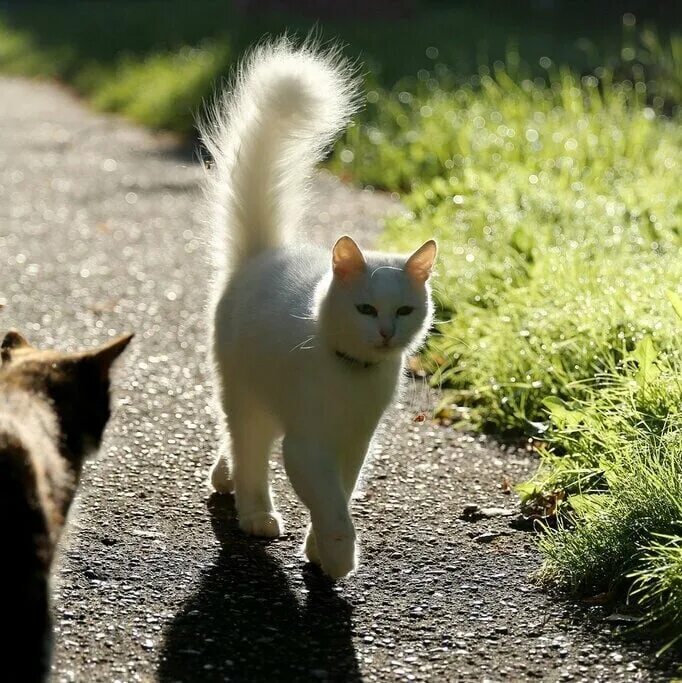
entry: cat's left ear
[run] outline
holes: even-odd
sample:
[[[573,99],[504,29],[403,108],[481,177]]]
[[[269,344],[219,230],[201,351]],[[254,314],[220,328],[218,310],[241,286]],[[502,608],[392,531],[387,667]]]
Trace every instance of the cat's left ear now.
[[[366,261],[360,249],[354,240],[348,236],[342,236],[335,244],[332,250],[332,265],[334,276],[342,281],[346,281],[358,275],[364,271],[366,267]]]
[[[412,279],[421,284],[427,281],[431,274],[437,254],[437,245],[434,239],[430,239],[417,249],[407,260],[405,266],[405,270]]]
[[[7,362],[10,358],[12,350],[19,348],[31,348],[30,343],[17,330],[10,330],[5,336],[0,347],[0,355],[2,362]]]
[[[107,343],[86,354],[86,357],[95,362],[102,379],[108,377],[110,369],[114,362],[125,349],[133,338],[134,334],[130,333],[118,337]]]

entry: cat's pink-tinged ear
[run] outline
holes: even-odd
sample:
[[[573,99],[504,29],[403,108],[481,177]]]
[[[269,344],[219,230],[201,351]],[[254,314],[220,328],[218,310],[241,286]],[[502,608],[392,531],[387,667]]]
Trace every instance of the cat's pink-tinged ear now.
[[[419,283],[423,283],[427,281],[431,274],[437,254],[437,243],[432,239],[426,242],[415,251],[407,260],[405,266],[405,270],[412,279]]]
[[[2,361],[5,362],[10,359],[11,351],[18,348],[31,348],[30,343],[17,330],[9,330],[5,336],[0,347],[0,356]]]
[[[334,276],[342,281],[346,281],[364,272],[366,265],[365,259],[360,249],[353,239],[348,236],[342,236],[335,244],[332,250],[332,265]]]
[[[118,337],[108,342],[92,351],[87,353],[87,357],[94,360],[103,378],[108,376],[111,367],[114,362],[125,349],[133,338],[134,334],[130,333]]]

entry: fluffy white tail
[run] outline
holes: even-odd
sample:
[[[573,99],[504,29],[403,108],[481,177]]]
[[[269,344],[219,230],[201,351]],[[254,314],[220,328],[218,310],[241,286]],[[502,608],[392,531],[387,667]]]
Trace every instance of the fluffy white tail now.
[[[315,165],[338,134],[343,130],[356,107],[357,83],[346,63],[335,50],[323,52],[308,44],[296,49],[287,38],[258,46],[242,63],[236,74],[231,92],[226,91],[201,128],[202,138],[216,165],[209,174],[208,190],[218,248],[226,251],[224,263],[230,271],[235,270],[260,252],[284,244],[300,222],[303,214],[307,182]]]

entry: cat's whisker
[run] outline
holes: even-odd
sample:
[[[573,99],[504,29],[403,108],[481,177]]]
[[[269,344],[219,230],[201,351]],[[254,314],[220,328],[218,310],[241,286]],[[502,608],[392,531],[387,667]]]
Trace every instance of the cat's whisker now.
[[[435,327],[446,325],[451,323],[455,320],[455,316],[452,316],[452,317],[445,319],[434,320],[432,324]]]
[[[308,350],[316,347],[313,346],[305,346],[315,338],[315,335],[313,335],[291,348],[289,352],[293,352],[297,350]]]

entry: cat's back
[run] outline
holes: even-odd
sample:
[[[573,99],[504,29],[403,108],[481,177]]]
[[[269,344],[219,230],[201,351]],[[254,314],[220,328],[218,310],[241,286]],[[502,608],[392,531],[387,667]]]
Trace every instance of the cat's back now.
[[[51,529],[59,524],[61,516],[60,507],[62,490],[68,477],[59,450],[57,418],[46,403],[28,392],[8,391],[0,384],[0,489],[2,493],[0,497],[1,515],[9,515],[17,521],[14,530],[24,523],[30,526],[39,522],[45,526],[45,533],[52,534]]]
[[[247,339],[258,345],[285,345],[290,342],[298,343],[306,331],[313,335],[315,323],[312,317],[315,292],[329,270],[327,251],[311,245],[302,244],[286,246],[264,252],[246,264],[231,278],[220,299],[216,312],[216,341],[221,345],[243,344]]]
[[[28,561],[28,555],[34,555],[35,539],[44,536],[49,536],[42,498],[41,476],[43,470],[38,453],[34,452],[36,445],[30,438],[26,438],[25,430],[18,429],[16,421],[0,411],[0,514],[3,520],[12,520],[12,525],[5,525],[6,543],[11,549],[16,562]],[[5,573],[9,569],[5,566],[1,571]]]
[[[49,453],[57,450],[58,431],[57,418],[47,402],[25,390],[19,390],[0,381],[0,456],[14,454],[19,444],[28,452],[38,454],[42,452]]]

